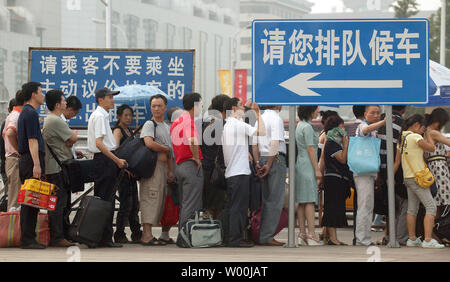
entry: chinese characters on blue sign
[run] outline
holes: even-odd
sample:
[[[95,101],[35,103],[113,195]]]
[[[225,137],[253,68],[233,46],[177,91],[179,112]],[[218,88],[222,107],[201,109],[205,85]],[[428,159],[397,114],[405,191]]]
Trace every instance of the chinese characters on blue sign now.
[[[428,23],[427,19],[405,20],[254,20],[253,25],[253,98],[257,103],[290,105],[303,104],[412,104],[426,103],[428,98]]]
[[[76,96],[82,101],[83,107],[78,116],[70,121],[70,126],[86,126],[90,115],[96,109],[95,91],[103,86],[113,89],[121,86],[137,84],[142,85],[149,85],[157,87],[174,99],[169,102],[168,107],[178,106],[182,108],[182,99],[185,93],[193,92],[194,70],[194,50],[163,51],[128,50],[72,49],[54,49],[30,48],[30,81],[41,82],[44,95],[48,90],[56,88],[63,91],[66,98],[70,96]],[[134,105],[135,122],[141,124],[151,117],[150,109],[140,105]],[[46,116],[46,107],[40,107],[39,113],[41,118]],[[117,118],[113,109],[111,122],[115,123]],[[121,106],[116,103],[116,107]]]

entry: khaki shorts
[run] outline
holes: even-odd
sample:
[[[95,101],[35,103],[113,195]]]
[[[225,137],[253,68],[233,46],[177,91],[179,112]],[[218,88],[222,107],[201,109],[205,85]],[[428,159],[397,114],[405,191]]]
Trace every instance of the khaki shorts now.
[[[140,199],[141,223],[144,224],[150,224],[155,225],[160,224],[160,220],[162,215],[164,204],[166,185],[167,187],[167,175],[168,171],[167,167],[167,163],[158,161],[153,175],[151,178],[144,178],[140,180]]]

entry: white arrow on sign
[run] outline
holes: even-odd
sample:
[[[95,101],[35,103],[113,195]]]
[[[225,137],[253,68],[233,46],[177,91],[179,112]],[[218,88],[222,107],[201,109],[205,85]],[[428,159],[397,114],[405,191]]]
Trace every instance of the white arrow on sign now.
[[[317,80],[311,81],[311,79],[319,75],[321,73],[300,73],[295,76],[279,84],[281,86],[301,96],[322,96],[309,88],[378,88],[403,88],[403,80]]]

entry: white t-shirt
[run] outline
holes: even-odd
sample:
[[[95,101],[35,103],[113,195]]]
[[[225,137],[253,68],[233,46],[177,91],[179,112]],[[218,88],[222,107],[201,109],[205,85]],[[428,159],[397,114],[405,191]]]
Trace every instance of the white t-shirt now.
[[[100,138],[103,137],[103,142],[106,147],[111,151],[115,150],[117,146],[116,142],[111,129],[109,119],[109,113],[105,111],[102,107],[98,106],[94,112],[91,115],[88,122],[88,137],[87,141],[88,145],[88,150],[93,153],[100,153],[100,151],[96,145],[96,138]]]
[[[278,151],[279,152],[286,154],[286,145],[284,137],[284,125],[283,121],[277,112],[272,110],[265,110],[261,117],[263,119],[266,129],[266,136],[256,136],[252,138],[255,145],[257,141],[259,151],[261,156],[269,156],[270,148],[271,141],[275,140],[276,141],[280,141]],[[258,126],[258,122],[255,125],[256,129]]]
[[[228,178],[239,175],[250,175],[251,173],[248,156],[249,152],[249,137],[254,135],[257,131],[257,127],[253,127],[238,119],[230,117],[226,121],[222,137],[223,151],[226,169],[225,174],[225,178]]]

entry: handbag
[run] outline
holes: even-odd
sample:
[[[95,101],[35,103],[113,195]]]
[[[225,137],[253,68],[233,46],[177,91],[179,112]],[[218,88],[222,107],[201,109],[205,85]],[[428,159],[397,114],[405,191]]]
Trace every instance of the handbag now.
[[[352,172],[358,175],[378,173],[381,164],[380,153],[381,140],[370,136],[368,137],[355,136],[350,138],[348,153],[348,166]]]
[[[148,178],[152,177],[156,166],[158,156],[156,152],[148,148],[145,144],[144,139],[136,136],[137,132],[141,130],[145,123],[139,127],[139,128],[118,147],[114,153],[118,158],[126,160],[128,164],[127,170],[134,174],[138,178]],[[154,135],[156,138],[156,130],[157,124],[154,120],[150,120],[154,123]]]
[[[203,210],[197,210],[192,216],[180,229],[178,238],[176,243],[178,247],[187,248],[205,248],[219,246],[222,244],[222,228],[220,220],[214,220],[208,212]]]
[[[411,134],[412,133],[409,133],[405,135],[405,136],[402,143],[402,152],[401,152],[405,159],[409,167],[414,174],[414,180],[416,184],[422,188],[427,189],[435,182],[434,177],[423,159],[422,158],[425,168],[415,173],[410,162],[407,156],[408,153],[404,150],[407,136]]]
[[[163,226],[172,226],[176,225],[179,219],[179,206],[174,204],[172,197],[172,196],[168,195],[165,199],[163,211],[163,214],[160,221],[162,227]]]

